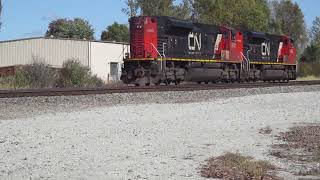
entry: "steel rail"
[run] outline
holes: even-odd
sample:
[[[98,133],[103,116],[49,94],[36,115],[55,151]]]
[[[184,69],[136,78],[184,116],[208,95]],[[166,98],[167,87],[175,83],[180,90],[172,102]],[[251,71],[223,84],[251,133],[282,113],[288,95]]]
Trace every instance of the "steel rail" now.
[[[246,88],[244,89],[253,88],[269,87],[284,86],[301,86],[320,85],[320,81],[292,81],[288,83],[245,83],[241,84],[237,83],[231,84],[201,84],[203,85],[195,84],[184,84],[176,86],[175,85],[163,86],[149,86],[143,87],[127,86],[125,85],[117,87],[92,88],[64,88],[42,89],[30,89],[8,90],[0,90],[0,98],[6,98],[27,97],[50,96],[70,96],[89,95],[102,94],[125,93],[150,92],[178,91],[192,91],[207,90],[230,89],[237,89]]]

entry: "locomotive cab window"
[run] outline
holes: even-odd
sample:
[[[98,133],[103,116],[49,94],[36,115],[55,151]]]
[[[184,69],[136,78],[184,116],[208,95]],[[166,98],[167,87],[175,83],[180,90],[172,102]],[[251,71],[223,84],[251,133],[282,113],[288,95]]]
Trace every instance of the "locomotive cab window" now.
[[[224,39],[229,39],[229,33],[227,32],[223,32],[223,35]]]
[[[231,37],[232,41],[236,41],[236,33],[233,31],[231,31]]]

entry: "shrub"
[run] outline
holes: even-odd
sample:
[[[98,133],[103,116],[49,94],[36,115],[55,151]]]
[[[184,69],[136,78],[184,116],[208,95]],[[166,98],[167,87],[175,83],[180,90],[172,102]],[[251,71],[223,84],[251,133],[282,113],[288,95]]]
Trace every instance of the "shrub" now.
[[[44,63],[39,58],[33,57],[33,63],[29,65],[21,66],[16,68],[15,75],[10,77],[0,77],[0,88],[41,88],[64,87],[101,87],[105,84],[102,80],[95,75],[93,75],[88,67],[81,65],[79,61],[75,60],[69,60],[64,63],[62,69],[57,69],[53,68],[49,65]]]
[[[303,63],[299,65],[298,74],[299,77],[313,76],[320,77],[320,63]]]
[[[34,57],[34,61],[31,65],[21,66],[22,67],[16,69],[15,77],[14,82],[16,88],[49,88],[54,86],[56,81],[57,75],[56,71],[49,65],[44,63],[38,59]]]
[[[102,87],[104,83],[103,82],[102,80],[95,75],[93,75],[88,67],[82,65],[79,61],[71,59],[65,62],[60,72],[59,84],[63,86],[64,87]]]
[[[0,89],[13,89],[14,87],[14,81],[15,77],[13,76],[4,76],[0,77]]]
[[[261,160],[257,161],[250,157],[243,156],[239,154],[230,153],[226,153],[226,154],[218,157],[214,157],[207,160],[207,164],[203,165],[201,169],[201,177],[212,178],[235,179],[279,179],[275,176],[271,176],[269,171],[274,171],[276,168],[268,162]]]

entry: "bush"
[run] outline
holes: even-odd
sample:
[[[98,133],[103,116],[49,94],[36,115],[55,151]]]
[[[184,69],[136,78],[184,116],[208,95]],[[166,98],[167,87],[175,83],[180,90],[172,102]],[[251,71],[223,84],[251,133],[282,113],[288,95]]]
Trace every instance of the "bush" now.
[[[101,87],[105,84],[102,80],[95,75],[93,75],[88,67],[81,65],[79,61],[75,60],[69,60],[64,63],[62,69],[57,69],[53,68],[49,65],[44,63],[37,58],[34,58],[34,62],[32,64],[23,66],[17,67],[14,76],[0,77],[0,88],[8,89],[9,88],[42,88],[65,87]]]
[[[320,63],[303,63],[299,65],[298,74],[299,77],[303,77],[310,76],[320,77]]]
[[[257,161],[250,157],[243,156],[239,154],[227,153],[218,157],[214,157],[207,160],[207,164],[203,165],[201,169],[201,177],[211,178],[232,179],[279,179],[275,176],[270,175],[270,172],[275,170],[276,168],[268,162],[261,160]]]
[[[89,68],[82,65],[79,61],[75,60],[69,60],[64,63],[60,73],[59,84],[64,87],[102,87],[104,84],[102,80],[95,75],[92,75],[92,74]]]
[[[34,62],[30,65],[24,66],[22,66],[16,70],[14,82],[14,86],[17,88],[49,88],[54,87],[56,81],[57,75],[56,71],[51,67],[47,64],[44,63],[38,59],[34,58]]]
[[[0,89],[13,89],[14,87],[14,81],[15,77],[13,76],[2,76],[4,77],[0,77]]]

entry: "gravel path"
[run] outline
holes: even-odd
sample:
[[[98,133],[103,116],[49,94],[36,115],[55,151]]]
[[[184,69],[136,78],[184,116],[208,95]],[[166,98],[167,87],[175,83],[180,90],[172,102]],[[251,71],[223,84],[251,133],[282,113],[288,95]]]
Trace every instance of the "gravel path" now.
[[[320,85],[316,85],[314,86],[303,86],[281,87],[258,88],[248,89],[240,89],[218,90],[205,91],[183,92],[165,92],[139,93],[117,94],[96,95],[60,97],[35,97],[0,99],[0,120],[31,117],[50,113],[54,114],[58,112],[71,112],[92,109],[103,106],[126,105],[144,104],[153,103],[161,104],[174,103],[182,103],[203,102],[212,101],[219,99],[233,97],[239,97],[262,94],[282,93],[299,92],[305,92],[320,91]]]
[[[139,99],[139,105],[124,105],[120,101],[117,106],[93,107],[89,110],[85,110],[35,116],[30,111],[30,117],[10,120],[0,120],[0,179],[99,179],[103,178],[118,179],[202,179],[198,173],[200,164],[206,159],[212,156],[216,156],[228,151],[233,152],[237,151],[245,155],[249,155],[259,159],[266,159],[278,166],[283,167],[287,165],[268,155],[269,147],[275,139],[271,136],[259,134],[259,129],[270,126],[273,130],[271,135],[275,135],[298,123],[320,123],[320,91],[315,91],[320,86],[313,86],[311,92],[264,94],[259,92],[269,90],[242,90],[237,96],[254,91],[256,95],[241,97],[225,98],[230,91],[224,95],[211,92],[205,97],[216,97],[209,100],[203,99],[199,102],[174,104],[151,104],[140,103],[144,98]],[[162,103],[161,98],[147,93],[142,96],[149,96],[151,102],[156,102],[155,99]],[[205,92],[192,92],[192,98]],[[282,176],[290,177],[288,173],[281,172]],[[31,102],[26,109],[33,107]],[[2,117],[11,117],[11,115],[2,115]],[[299,91],[298,87],[291,91]],[[30,102],[29,98],[22,102]],[[17,101],[17,107],[21,103]],[[3,110],[7,113],[11,110]],[[182,97],[187,94],[181,93]],[[8,105],[12,109],[14,106]]]

